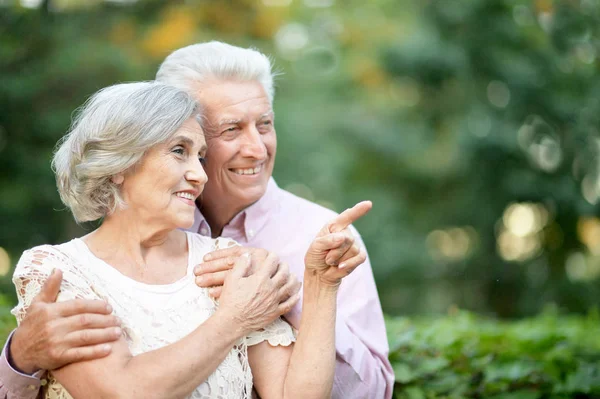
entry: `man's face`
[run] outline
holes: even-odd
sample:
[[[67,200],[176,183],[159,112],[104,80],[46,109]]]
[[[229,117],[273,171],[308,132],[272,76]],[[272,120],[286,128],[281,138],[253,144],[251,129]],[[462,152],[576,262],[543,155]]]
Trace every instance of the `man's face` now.
[[[202,205],[209,208],[215,206],[222,210],[238,212],[259,200],[264,194],[273,170],[276,151],[276,136],[272,106],[262,85],[258,82],[216,81],[202,84],[200,90],[194,89],[195,97],[203,107],[205,132],[208,146],[205,171],[209,177],[202,198]]]

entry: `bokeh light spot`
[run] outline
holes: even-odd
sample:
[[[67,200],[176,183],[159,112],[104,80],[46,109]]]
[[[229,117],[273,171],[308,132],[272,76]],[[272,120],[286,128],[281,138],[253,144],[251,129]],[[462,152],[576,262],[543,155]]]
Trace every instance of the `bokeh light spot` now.
[[[509,104],[510,100],[510,91],[507,85],[500,81],[491,81],[487,87],[487,96],[490,103],[496,107],[501,108],[505,108]]]
[[[10,270],[11,265],[10,258],[9,254],[8,253],[4,248],[0,247],[0,276],[5,276]]]

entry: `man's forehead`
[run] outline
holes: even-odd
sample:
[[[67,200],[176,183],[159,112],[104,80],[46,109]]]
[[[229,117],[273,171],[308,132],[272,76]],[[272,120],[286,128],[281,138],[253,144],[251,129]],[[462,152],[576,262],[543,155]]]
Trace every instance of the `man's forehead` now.
[[[189,88],[194,97],[204,108],[208,108],[212,110],[239,106],[242,107],[250,107],[262,106],[266,108],[264,112],[271,110],[271,103],[264,88],[260,82],[255,81],[209,80],[204,82],[195,82],[191,83]]]

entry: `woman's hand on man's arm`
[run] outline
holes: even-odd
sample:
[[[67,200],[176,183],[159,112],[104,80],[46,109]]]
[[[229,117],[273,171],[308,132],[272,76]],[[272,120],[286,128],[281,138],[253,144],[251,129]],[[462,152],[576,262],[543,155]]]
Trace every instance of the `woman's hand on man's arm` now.
[[[25,374],[32,374],[39,370],[53,370],[74,362],[89,360],[107,356],[110,352],[112,343],[120,337],[119,320],[111,314],[112,310],[108,304],[99,300],[73,300],[55,303],[62,280],[61,270],[55,270],[45,283],[41,291],[34,299],[23,320],[15,331],[8,349],[9,361],[12,367]]]

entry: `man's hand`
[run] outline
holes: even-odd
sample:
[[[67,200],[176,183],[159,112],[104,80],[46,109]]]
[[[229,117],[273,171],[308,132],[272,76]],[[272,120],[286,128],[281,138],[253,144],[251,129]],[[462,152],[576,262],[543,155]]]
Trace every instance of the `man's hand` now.
[[[201,287],[205,288],[209,288],[209,294],[215,298],[219,298],[221,294],[224,281],[229,272],[233,267],[236,261],[242,254],[249,253],[251,256],[252,264],[259,265],[264,262],[269,254],[267,250],[258,248],[242,247],[237,245],[231,247],[211,252],[204,256],[204,262],[198,265],[193,269],[196,276],[196,284]],[[285,271],[285,276],[289,279],[290,277],[286,266]]]
[[[31,374],[39,370],[53,370],[74,362],[102,358],[111,352],[111,343],[121,337],[120,320],[111,314],[112,308],[102,300],[86,300],[80,299],[55,303],[62,280],[62,271],[55,269],[31,304],[24,319],[12,337],[9,353],[12,365],[24,373]]]

